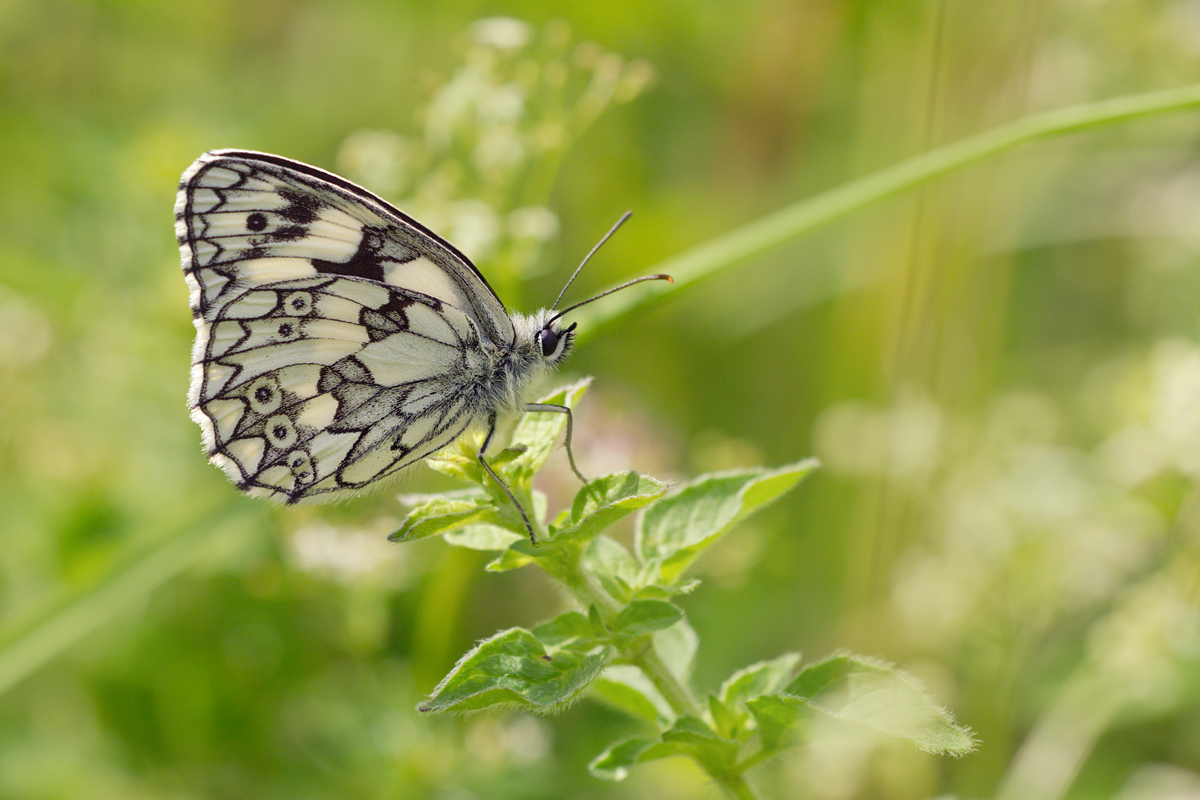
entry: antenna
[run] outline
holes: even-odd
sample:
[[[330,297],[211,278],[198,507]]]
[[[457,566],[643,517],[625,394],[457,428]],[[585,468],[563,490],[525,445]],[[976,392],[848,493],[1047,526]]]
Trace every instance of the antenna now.
[[[632,214],[632,211],[626,211],[609,230],[597,243],[585,257],[564,286],[551,308],[551,310],[556,309],[563,296],[580,272],[584,266],[598,250],[621,226]]]
[[[566,283],[550,309],[555,310],[567,290],[586,264],[598,250],[632,215],[632,211],[626,211],[597,243],[585,257]],[[661,274],[655,274],[634,279],[607,290],[588,299],[575,304],[557,313],[547,321],[547,325],[573,310],[610,294],[638,283],[653,280],[666,280],[673,283],[673,279],[669,275]]]
[[[665,280],[673,284],[673,279],[670,275],[662,274],[655,274],[637,278],[626,282],[578,303],[574,304],[552,316],[546,323],[548,325],[573,310],[620,290],[639,283],[655,280]]]

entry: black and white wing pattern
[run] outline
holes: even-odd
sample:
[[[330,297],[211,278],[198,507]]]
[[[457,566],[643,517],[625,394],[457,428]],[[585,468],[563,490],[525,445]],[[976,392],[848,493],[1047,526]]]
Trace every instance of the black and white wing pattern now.
[[[329,493],[351,493],[430,454],[456,439],[480,414],[464,390],[486,370],[487,351],[514,341],[513,321],[485,280],[460,252],[380,198],[333,174],[281,157],[247,151],[223,150],[204,154],[183,174],[175,208],[175,225],[197,333],[193,354],[189,403],[193,419],[201,426],[207,454],[242,490],[291,502]]]

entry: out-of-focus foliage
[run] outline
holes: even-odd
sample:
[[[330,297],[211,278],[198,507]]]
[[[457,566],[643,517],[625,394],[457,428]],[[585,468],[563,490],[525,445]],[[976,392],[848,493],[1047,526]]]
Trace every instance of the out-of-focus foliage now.
[[[608,741],[646,735],[623,715],[586,701],[551,719],[512,714],[429,720],[413,710],[475,640],[554,616],[562,598],[528,570],[484,574],[486,556],[438,542],[386,543],[403,512],[389,490],[331,508],[278,509],[239,496],[204,459],[184,405],[192,328],[170,222],[177,176],[202,150],[230,146],[266,150],[339,170],[400,202],[464,246],[515,309],[549,303],[581,255],[626,207],[636,212],[571,289],[581,297],[779,207],[916,154],[1042,109],[1193,82],[1200,66],[1200,4],[1193,0],[1015,0],[999,3],[772,0],[748,4],[520,4],[505,9],[530,23],[477,25],[483,7],[395,2],[154,4],[14,1],[0,9],[0,531],[0,798],[695,797],[716,792],[684,759],[655,760],[616,785],[587,778],[587,764]],[[978,753],[948,762],[831,722],[796,756],[755,770],[760,796],[867,797],[1144,798],[1200,793],[1200,325],[1200,165],[1195,152],[1200,116],[1188,112],[1031,145],[933,183],[710,280],[586,341],[568,366],[597,380],[577,413],[575,449],[585,475],[628,470],[676,476],[819,456],[827,467],[788,498],[736,530],[695,565],[705,583],[678,601],[702,639],[691,683],[710,695],[734,669],[796,650],[813,662],[842,647],[901,664],[980,736]],[[563,460],[540,483],[555,507],[578,487]],[[510,137],[514,100],[543,136]],[[451,488],[423,470],[402,491]]]

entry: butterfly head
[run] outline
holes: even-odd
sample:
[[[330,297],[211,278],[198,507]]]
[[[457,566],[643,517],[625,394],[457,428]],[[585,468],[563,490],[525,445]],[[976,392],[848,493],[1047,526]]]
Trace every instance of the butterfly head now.
[[[565,328],[561,327],[558,319],[548,319],[534,337],[542,357],[550,364],[556,365],[567,357],[574,341],[576,323],[572,323]]]
[[[561,320],[563,316],[578,308],[629,286],[649,280],[664,280],[674,282],[670,276],[660,274],[641,277],[624,283],[561,310],[558,306],[566,292],[584,266],[596,252],[631,215],[627,211],[600,241],[592,249],[567,281],[551,308],[529,318],[514,316],[513,321],[519,332],[525,331],[524,336],[530,343],[536,357],[540,355],[541,363],[549,367],[555,367],[566,358],[574,342],[576,323],[563,327]]]
[[[527,372],[532,376],[557,368],[569,355],[574,342],[576,323],[565,325],[552,310],[544,309],[532,315],[513,314],[512,320],[516,333],[513,351],[513,362],[520,372]]]

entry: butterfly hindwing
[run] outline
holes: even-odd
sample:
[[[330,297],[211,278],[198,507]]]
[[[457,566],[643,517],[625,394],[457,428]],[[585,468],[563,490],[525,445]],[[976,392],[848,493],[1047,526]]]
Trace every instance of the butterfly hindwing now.
[[[463,400],[463,381],[482,370],[480,341],[508,341],[513,325],[498,298],[461,254],[375,196],[328,173],[277,157],[239,151],[219,151],[202,156],[182,178],[175,221],[197,329],[189,402],[211,457],[242,489],[293,501],[320,494],[351,491],[415,462],[459,437],[478,413]]]

